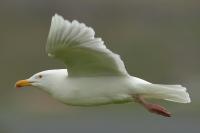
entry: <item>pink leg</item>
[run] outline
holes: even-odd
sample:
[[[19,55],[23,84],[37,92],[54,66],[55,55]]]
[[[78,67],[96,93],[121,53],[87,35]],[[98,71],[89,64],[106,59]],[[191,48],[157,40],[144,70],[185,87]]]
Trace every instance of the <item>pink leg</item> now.
[[[136,100],[136,102],[140,103],[142,105],[149,111],[153,113],[161,115],[167,117],[171,117],[171,113],[168,111],[163,107],[157,104],[148,103],[147,100],[146,102],[142,96],[137,96],[133,98],[137,99]]]

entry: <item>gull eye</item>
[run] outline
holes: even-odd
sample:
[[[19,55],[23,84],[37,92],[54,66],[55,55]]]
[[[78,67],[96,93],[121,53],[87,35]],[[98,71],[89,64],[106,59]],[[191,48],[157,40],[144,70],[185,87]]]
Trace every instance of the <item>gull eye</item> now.
[[[41,79],[41,78],[44,76],[40,75],[37,77]]]

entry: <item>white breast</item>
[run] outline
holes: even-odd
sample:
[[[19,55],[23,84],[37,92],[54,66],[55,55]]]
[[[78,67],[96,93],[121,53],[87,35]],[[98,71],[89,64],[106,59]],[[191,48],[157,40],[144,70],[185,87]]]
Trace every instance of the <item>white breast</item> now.
[[[50,90],[54,90],[50,93],[57,99],[67,104],[74,105],[83,105],[81,106],[88,105],[96,105],[112,103],[121,102],[127,102],[132,100],[132,97],[129,95],[137,91],[132,85],[133,82],[131,77],[101,77],[77,78],[73,78],[69,77],[71,78],[66,78],[65,80],[58,82],[60,83],[53,87],[55,88]]]

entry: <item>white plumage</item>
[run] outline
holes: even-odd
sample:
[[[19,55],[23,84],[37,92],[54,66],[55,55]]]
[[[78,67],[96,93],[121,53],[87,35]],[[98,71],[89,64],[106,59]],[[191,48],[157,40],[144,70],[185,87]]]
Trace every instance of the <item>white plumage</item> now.
[[[60,16],[56,14],[52,19],[52,21],[48,38],[46,48],[47,53],[51,56],[60,59],[66,63],[70,76],[97,76],[114,75],[112,76],[121,75],[128,75],[125,68],[124,64],[120,58],[119,55],[115,54],[105,47],[104,42],[103,42],[101,38],[95,38],[95,33],[93,29],[85,26],[86,25],[75,20],[71,22],[65,20]]]
[[[29,78],[29,79],[17,82],[16,86],[20,87],[28,85],[32,85],[40,88],[46,91],[61,102],[71,105],[85,106],[100,105],[102,104],[131,102],[135,99],[144,105],[149,109],[145,101],[140,99],[141,97],[146,98],[154,98],[183,103],[189,103],[190,101],[189,95],[186,91],[186,88],[179,85],[167,85],[153,84],[144,80],[129,75],[126,70],[124,64],[119,55],[116,54],[107,49],[101,38],[96,38],[94,30],[86,25],[75,20],[71,22],[56,14],[52,19],[50,30],[47,41],[46,50],[49,56],[56,58],[64,62],[67,68],[67,69],[48,70],[36,74]],[[158,109],[165,111],[162,107]],[[157,109],[157,107],[152,109]],[[152,112],[156,112],[151,110],[150,110]]]

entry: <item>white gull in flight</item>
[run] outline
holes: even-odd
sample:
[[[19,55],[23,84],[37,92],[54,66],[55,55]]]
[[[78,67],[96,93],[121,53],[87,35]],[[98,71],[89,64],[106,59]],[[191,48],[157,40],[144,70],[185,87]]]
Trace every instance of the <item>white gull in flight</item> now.
[[[59,69],[42,71],[25,80],[21,80],[16,83],[16,87],[31,86],[37,87],[49,93],[53,97],[62,102],[68,105],[81,106],[89,106],[102,105],[116,103],[136,102],[144,106],[150,112],[168,117],[172,116],[170,112],[160,105],[151,103],[145,100],[149,98],[160,99],[181,103],[190,103],[190,98],[188,93],[186,92],[186,88],[180,85],[174,85],[154,84],[133,76],[129,75],[125,68],[124,64],[119,55],[116,54],[106,48],[101,38],[96,38],[94,30],[86,25],[75,20],[71,22],[63,19],[63,17],[56,14],[52,19],[50,30],[47,41],[46,50],[49,56],[60,60],[64,62],[67,68],[68,69]]]

